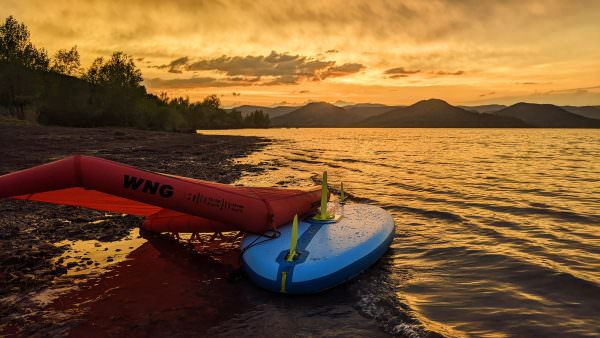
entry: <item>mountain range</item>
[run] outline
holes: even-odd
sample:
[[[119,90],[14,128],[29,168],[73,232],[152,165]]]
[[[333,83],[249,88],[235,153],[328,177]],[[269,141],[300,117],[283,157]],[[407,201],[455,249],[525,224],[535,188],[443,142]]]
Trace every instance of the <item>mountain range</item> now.
[[[312,102],[302,106],[287,106],[267,107],[247,105],[233,108],[245,114],[261,109],[271,117],[271,125],[275,127],[372,127],[409,128],[413,127],[424,128],[525,128],[529,127],[546,128],[600,128],[600,106],[566,106],[562,107],[549,104],[518,103],[510,106],[501,105],[459,106],[454,106],[440,99],[431,99],[421,101],[409,106],[392,106],[371,103],[347,105],[342,107],[325,102]]]

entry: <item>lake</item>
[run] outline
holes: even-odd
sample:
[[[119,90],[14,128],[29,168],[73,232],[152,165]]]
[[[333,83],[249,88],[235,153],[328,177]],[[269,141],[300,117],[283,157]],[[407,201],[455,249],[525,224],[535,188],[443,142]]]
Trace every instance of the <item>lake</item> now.
[[[316,184],[323,170],[328,172],[330,186],[336,190],[343,181],[345,190],[354,197],[386,208],[395,218],[397,234],[390,250],[377,265],[350,283],[317,296],[280,298],[266,301],[240,321],[262,318],[293,317],[295,322],[314,326],[307,334],[357,335],[374,334],[381,329],[389,333],[420,334],[422,328],[448,336],[600,336],[600,130],[554,129],[264,129],[253,130],[199,131],[206,134],[248,135],[266,137],[274,141],[263,150],[240,161],[265,167],[263,172],[247,173],[238,183],[243,185],[296,187]],[[230,334],[243,333],[252,324],[234,325],[229,321],[214,330]]]

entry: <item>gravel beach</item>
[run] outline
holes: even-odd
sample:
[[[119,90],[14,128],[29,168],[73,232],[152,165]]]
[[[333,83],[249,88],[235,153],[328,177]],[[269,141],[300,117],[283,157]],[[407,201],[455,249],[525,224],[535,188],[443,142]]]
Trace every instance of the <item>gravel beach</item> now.
[[[126,294],[132,295],[128,286],[143,292],[161,292],[157,283],[179,282],[227,275],[236,269],[236,245],[224,245],[211,256],[197,254],[184,245],[164,236],[141,238],[138,228],[142,218],[71,207],[13,200],[0,200],[0,335],[35,336],[76,334],[89,336],[93,330],[99,336],[119,334],[108,329],[112,323],[106,323],[106,331],[98,330],[98,319],[88,329],[80,314],[87,313],[74,301],[79,298],[73,293],[98,292],[102,295],[117,280]],[[0,175],[38,165],[75,154],[96,156],[154,171],[225,183],[235,182],[244,171],[256,171],[261,169],[235,163],[236,159],[259,149],[270,141],[252,137],[216,136],[106,128],[92,128],[88,129],[21,125],[23,126],[0,126]],[[187,298],[197,307],[199,302],[210,304],[209,299],[180,292],[169,296],[185,308]],[[195,323],[196,330],[205,330],[216,317],[207,312],[202,323]],[[136,282],[136,276],[165,276],[169,281],[144,278]],[[106,307],[114,311],[115,315],[102,317],[116,319],[115,303],[109,300]],[[93,313],[97,316],[104,314],[101,303]],[[136,316],[143,314],[125,309],[121,313]],[[229,260],[231,265],[214,264],[221,259]],[[168,334],[169,330],[163,326],[157,333]],[[170,303],[152,294],[162,305]],[[156,321],[145,317],[146,327]],[[181,270],[181,263],[190,265],[187,269]],[[143,302],[136,305],[142,307],[149,305]],[[137,282],[149,284],[142,288]],[[100,273],[106,271],[106,276],[99,277]],[[139,263],[125,263],[137,259]],[[175,264],[166,262],[174,258]]]

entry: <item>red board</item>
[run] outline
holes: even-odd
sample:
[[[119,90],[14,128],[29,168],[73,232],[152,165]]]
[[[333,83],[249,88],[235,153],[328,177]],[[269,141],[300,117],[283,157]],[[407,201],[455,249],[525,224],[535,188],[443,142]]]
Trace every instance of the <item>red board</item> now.
[[[295,214],[304,215],[317,209],[320,199],[320,186],[306,190],[267,188],[239,187],[152,172],[104,159],[87,156],[73,156],[61,160],[0,176],[0,198],[8,197],[59,204],[78,206],[88,208],[143,216],[147,217],[143,227],[149,230],[159,232],[167,231],[182,232],[205,232],[239,230],[260,233],[290,222]]]

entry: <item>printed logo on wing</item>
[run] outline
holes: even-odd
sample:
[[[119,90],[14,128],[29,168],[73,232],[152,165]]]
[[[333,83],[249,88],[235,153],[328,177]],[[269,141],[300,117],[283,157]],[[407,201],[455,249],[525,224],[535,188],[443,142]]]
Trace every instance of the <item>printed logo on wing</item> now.
[[[153,182],[149,180],[142,178],[138,178],[134,176],[124,175],[124,182],[123,187],[126,189],[130,189],[136,191],[141,187],[141,192],[156,195],[157,191],[159,195],[164,198],[170,198],[174,193],[172,185],[162,184],[158,182]]]

